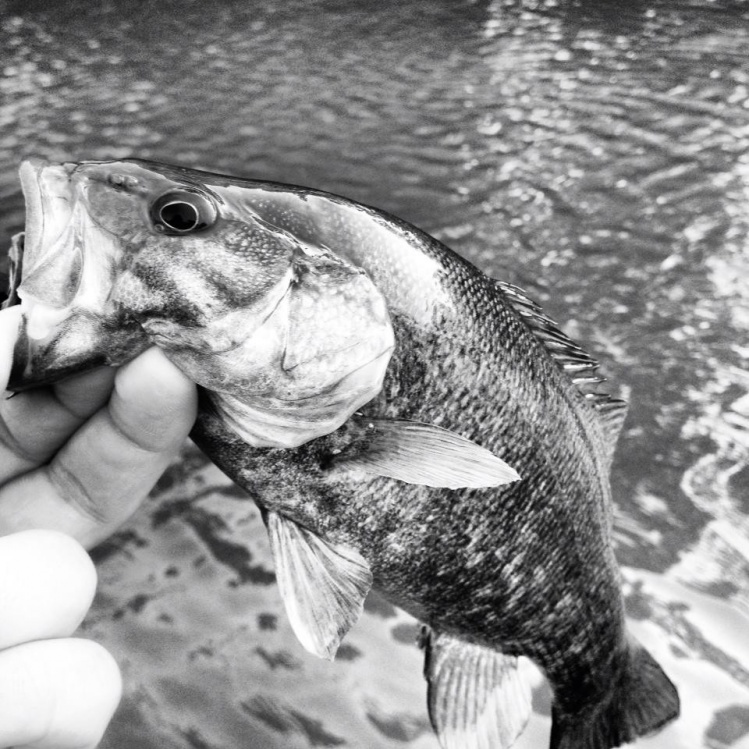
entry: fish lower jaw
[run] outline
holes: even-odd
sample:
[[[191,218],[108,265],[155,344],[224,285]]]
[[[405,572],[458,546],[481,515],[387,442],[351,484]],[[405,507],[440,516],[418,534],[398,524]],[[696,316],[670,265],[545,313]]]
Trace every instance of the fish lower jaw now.
[[[26,322],[26,334],[28,338],[38,342],[49,338],[58,326],[71,315],[71,308],[57,308],[24,294],[22,288],[18,293],[21,300],[21,309]]]

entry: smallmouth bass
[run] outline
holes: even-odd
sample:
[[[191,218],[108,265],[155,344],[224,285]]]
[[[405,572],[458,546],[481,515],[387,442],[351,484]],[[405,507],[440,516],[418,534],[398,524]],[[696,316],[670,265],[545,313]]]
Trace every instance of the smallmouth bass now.
[[[239,179],[139,160],[53,165],[31,160],[20,167],[27,208],[26,233],[14,239],[11,303],[21,303],[24,317],[9,388],[20,391],[102,364],[121,365],[154,343],[201,388],[199,416],[191,436],[207,455],[257,502],[267,524],[280,590],[294,630],[307,651],[331,659],[372,586],[422,621],[429,714],[444,749],[504,749],[512,745],[530,714],[530,694],[516,659],[527,656],[544,671],[554,691],[551,749],[612,748],[658,728],[679,714],[677,691],[653,659],[626,631],[618,572],[611,544],[610,462],[626,406],[602,391],[595,361],[563,334],[519,288],[488,277],[437,241],[395,217],[340,197],[300,187]]]

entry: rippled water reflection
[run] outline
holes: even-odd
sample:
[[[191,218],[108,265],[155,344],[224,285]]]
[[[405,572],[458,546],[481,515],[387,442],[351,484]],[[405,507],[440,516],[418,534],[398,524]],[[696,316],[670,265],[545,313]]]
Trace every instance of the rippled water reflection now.
[[[612,474],[617,507],[617,540],[632,627],[682,689],[684,718],[642,747],[749,747],[749,205],[749,7],[740,2],[475,2],[251,2],[66,3],[64,12],[28,0],[2,3],[0,40],[0,235],[7,237],[23,225],[23,204],[14,170],[26,154],[61,160],[138,156],[323,188],[380,206],[430,231],[488,272],[523,286],[603,361],[605,372],[632,404]],[[85,630],[109,645],[124,665],[129,691],[105,747],[437,747],[428,729],[413,621],[375,597],[335,664],[318,663],[297,646],[281,612],[259,516],[220,474],[189,448],[140,515],[99,553],[102,588]],[[545,746],[548,718],[543,688],[522,747]]]

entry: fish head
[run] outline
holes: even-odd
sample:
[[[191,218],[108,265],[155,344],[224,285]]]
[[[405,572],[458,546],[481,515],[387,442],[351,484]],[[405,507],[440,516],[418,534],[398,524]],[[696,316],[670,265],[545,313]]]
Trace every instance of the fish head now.
[[[218,200],[177,168],[162,167],[161,172],[135,161],[93,162],[57,165],[29,159],[21,165],[20,175],[27,206],[26,230],[23,245],[23,273],[16,293],[23,306],[31,337],[41,339],[61,321],[86,314],[103,319],[117,317],[116,322],[143,320],[165,313],[182,318],[187,325],[197,323],[204,312],[196,295],[197,278],[209,272],[221,243],[220,232],[207,232],[216,226]],[[183,283],[196,266],[201,270]]]
[[[141,160],[53,164],[28,159],[19,170],[28,210],[24,242],[16,241],[15,257],[23,265],[13,292],[23,308],[23,328],[16,351],[10,388],[16,390],[51,381],[99,364],[121,364],[154,343],[198,385],[252,405],[252,414],[285,411],[294,414],[292,428],[305,419],[337,424],[379,392],[395,340],[385,300],[364,270],[307,232],[294,233],[292,220],[280,225],[269,220],[261,207],[278,199],[288,212],[282,188]]]

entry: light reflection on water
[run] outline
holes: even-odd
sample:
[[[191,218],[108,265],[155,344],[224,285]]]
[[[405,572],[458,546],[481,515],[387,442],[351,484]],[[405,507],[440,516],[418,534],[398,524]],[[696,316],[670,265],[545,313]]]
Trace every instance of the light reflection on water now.
[[[746,6],[739,2],[563,3],[334,2],[236,3],[104,4],[94,12],[86,3],[67,4],[64,15],[37,3],[6,2],[0,28],[0,230],[7,237],[23,225],[23,205],[14,169],[26,154],[61,160],[138,156],[328,189],[384,208],[430,231],[487,271],[527,288],[568,331],[600,357],[612,382],[632,404],[613,469],[617,539],[632,627],[681,688],[685,717],[642,747],[749,747],[749,285],[749,21]],[[124,665],[129,693],[105,747],[299,746],[436,747],[426,723],[420,655],[412,645],[413,623],[375,599],[336,664],[316,663],[295,644],[270,581],[268,548],[256,510],[233,498],[228,482],[190,451],[141,515],[101,553],[102,590],[86,631],[109,645]],[[542,689],[522,747],[544,746],[548,729]]]

